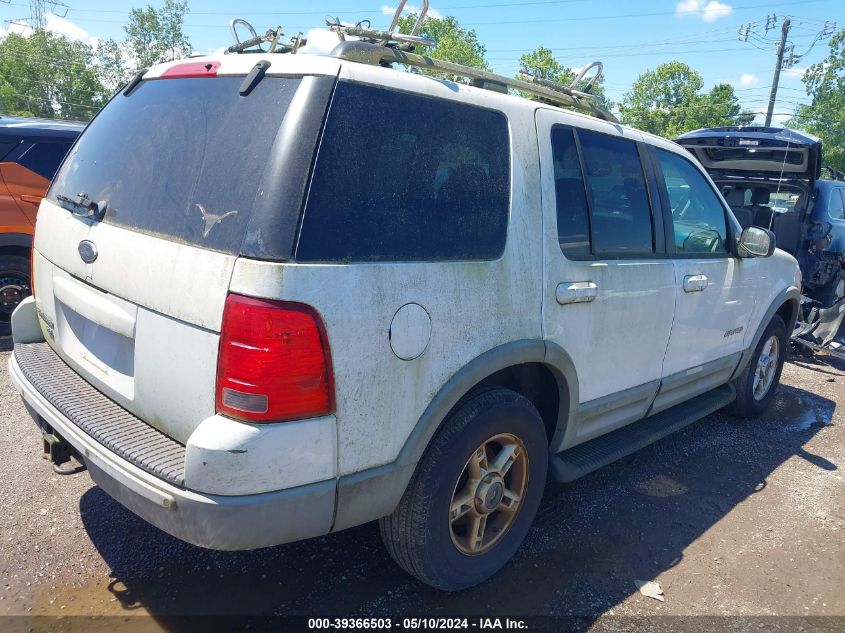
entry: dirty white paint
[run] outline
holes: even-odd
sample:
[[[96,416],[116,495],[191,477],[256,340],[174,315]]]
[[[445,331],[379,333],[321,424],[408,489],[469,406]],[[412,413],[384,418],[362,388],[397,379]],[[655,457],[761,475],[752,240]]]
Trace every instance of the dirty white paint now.
[[[415,303],[410,303],[403,306],[397,311],[392,320],[389,333],[391,348],[396,356],[402,360],[412,360],[420,356],[426,349],[430,340],[432,324],[429,315],[423,307]]]
[[[497,261],[345,264],[270,263],[236,258],[101,223],[91,224],[44,200],[41,206],[36,237],[36,302],[47,338],[61,356],[101,391],[152,425],[188,445],[186,478],[191,487],[221,494],[239,494],[283,488],[360,471],[394,461],[432,397],[461,369],[484,352],[515,340],[548,338],[569,352],[579,372],[581,402],[661,378],[676,302],[676,271],[672,261],[567,262],[559,252],[553,212],[543,200],[554,201],[554,178],[545,172],[541,185],[540,160],[548,161],[550,150],[542,129],[539,146],[534,111],[548,109],[525,100],[418,75],[312,56],[272,56],[270,74],[325,74],[450,100],[474,102],[502,112],[508,117],[511,142],[511,210],[505,251]],[[324,320],[331,352],[337,403],[335,416],[278,425],[247,425],[214,415],[217,350],[224,303],[228,291],[259,297],[301,302],[314,307]],[[65,307],[82,318],[89,352],[114,335],[128,339],[133,355],[130,390],[119,385],[107,358],[99,358],[106,369],[88,367],[58,323]],[[743,339],[746,347],[772,297],[794,279],[797,268],[791,258],[778,254],[766,264],[758,263],[757,284],[769,288],[742,305],[750,320]],[[647,141],[676,152],[684,151],[665,141],[586,116],[555,111],[552,120]],[[560,306],[553,295],[559,283],[594,282],[599,289],[594,302]],[[220,74],[246,74],[262,56],[221,56]],[[82,263],[76,248],[83,238],[98,244],[99,258],[94,265]],[[64,292],[61,302],[54,292],[54,280],[74,291],[70,276],[89,284],[96,292]],[[113,311],[125,303],[136,307],[133,333]],[[147,77],[159,76],[166,65],[149,70]]]
[[[215,413],[214,399],[219,335],[190,323],[164,315],[83,283],[49,261],[37,249],[34,255],[36,302],[45,338],[65,361],[104,394],[153,426],[184,443],[199,423]],[[131,295],[132,283],[118,288],[124,296]],[[227,287],[216,291],[225,300]],[[214,293],[213,287],[208,283],[205,291]],[[184,296],[203,294],[186,292]],[[130,319],[135,327],[129,328]]]
[[[186,448],[185,483],[187,488],[209,494],[232,495],[244,495],[275,491],[333,478],[336,473],[336,439],[335,416],[328,416],[310,420],[272,424],[244,424],[222,416],[215,415],[203,421],[189,438]]]
[[[543,321],[544,336],[569,352],[578,373],[580,402],[585,402],[658,380],[661,376],[663,358],[669,339],[675,301],[674,271],[672,261],[649,258],[593,261],[574,261],[566,259],[560,248],[557,230],[557,211],[551,142],[551,128],[556,124],[571,124],[570,115],[551,109],[542,109],[537,114],[537,126],[540,143],[541,165],[550,166],[542,170],[544,227],[543,243],[546,254]],[[561,305],[556,299],[557,285],[588,282],[596,285],[596,297],[592,302]],[[643,140],[639,132],[595,119],[577,122],[582,127],[635,141]]]
[[[476,99],[487,107],[502,110],[509,118],[511,142],[512,191],[507,244],[502,257],[496,261],[340,264],[277,264],[240,259],[235,266],[230,290],[258,296],[298,301],[314,306],[325,322],[332,355],[336,391],[339,476],[394,461],[432,397],[468,362],[493,348],[515,340],[541,338],[541,251],[536,237],[542,232],[534,111],[524,100],[407,73],[388,72],[376,67],[348,64],[341,71],[342,78],[399,88],[451,100]],[[430,340],[423,354],[412,360],[401,360],[392,348],[389,334],[396,311],[412,302],[424,307],[432,321]]]

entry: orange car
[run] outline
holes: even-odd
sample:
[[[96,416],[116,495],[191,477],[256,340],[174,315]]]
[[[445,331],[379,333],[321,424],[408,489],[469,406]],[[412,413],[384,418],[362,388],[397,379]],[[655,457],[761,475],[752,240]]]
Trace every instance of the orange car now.
[[[0,335],[8,334],[11,314],[20,301],[30,294],[30,253],[37,209],[55,173],[75,140],[84,128],[82,123],[8,116],[0,116]]]

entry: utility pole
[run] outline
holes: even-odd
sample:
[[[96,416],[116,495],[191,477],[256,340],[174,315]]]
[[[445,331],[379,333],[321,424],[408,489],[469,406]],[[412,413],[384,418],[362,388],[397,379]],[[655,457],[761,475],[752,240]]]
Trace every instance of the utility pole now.
[[[30,0],[30,19],[33,26],[36,30],[43,30],[45,25],[44,10],[44,0]]]
[[[781,39],[777,47],[777,59],[769,100],[767,113],[765,121],[766,128],[771,125],[777,93],[779,81],[787,39],[791,23],[790,17],[786,17],[783,22],[782,27]]]

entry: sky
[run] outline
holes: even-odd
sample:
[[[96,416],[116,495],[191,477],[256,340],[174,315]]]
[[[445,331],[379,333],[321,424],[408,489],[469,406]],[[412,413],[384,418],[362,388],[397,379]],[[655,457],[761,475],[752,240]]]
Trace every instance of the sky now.
[[[474,29],[486,47],[486,57],[493,71],[511,76],[519,70],[519,56],[541,45],[551,48],[560,63],[577,69],[596,59],[604,63],[606,92],[610,100],[618,102],[640,74],[670,60],[680,60],[702,74],[706,90],[718,83],[732,84],[743,107],[762,114],[766,110],[776,57],[775,48],[785,16],[792,18],[788,41],[801,59],[782,73],[774,119],[778,123],[788,119],[798,104],[809,102],[800,79],[806,67],[823,59],[828,52],[827,39],[817,38],[828,22],[835,22],[837,29],[845,28],[845,0],[655,0],[638,2],[613,0],[431,0],[429,16],[454,16],[463,27]],[[370,20],[374,28],[387,28],[396,5],[379,0],[369,3],[362,0],[287,0],[272,3],[256,1],[190,0],[185,30],[196,52],[212,52],[230,44],[228,20],[240,17],[251,22],[259,33],[282,24],[288,37],[301,31],[310,35],[313,49],[331,47],[336,37],[324,31],[326,17],[338,17],[343,21]],[[99,39],[123,39],[123,28],[131,7],[145,5],[150,0],[64,0],[64,5],[47,3],[47,28],[70,37],[95,43]],[[0,33],[22,29],[15,22],[30,15],[28,0],[0,0]],[[415,11],[422,0],[410,0],[405,9]],[[739,40],[739,31],[748,25],[746,41]],[[160,6],[160,0],[151,0],[152,6]]]

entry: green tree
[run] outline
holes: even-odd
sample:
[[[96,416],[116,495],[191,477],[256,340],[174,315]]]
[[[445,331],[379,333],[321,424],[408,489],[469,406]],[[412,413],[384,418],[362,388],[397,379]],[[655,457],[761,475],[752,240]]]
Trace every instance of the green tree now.
[[[555,59],[552,50],[541,45],[529,53],[521,55],[519,59],[520,68],[534,76],[566,86],[570,85],[577,75],[571,69],[561,64]],[[603,102],[605,97],[603,83],[605,78],[601,77],[591,88],[591,93],[597,95]],[[579,91],[585,89],[589,79],[585,79],[575,86]],[[595,71],[590,71],[591,75]]]
[[[88,44],[38,29],[29,36],[9,34],[0,41],[0,112],[23,115],[80,120],[89,120],[105,102],[109,95],[99,79],[93,63],[94,52]]]
[[[697,116],[699,127],[713,127],[735,123],[741,114],[741,107],[736,97],[733,87],[729,84],[717,84],[706,94],[700,97],[701,108]]]
[[[799,107],[794,117],[786,124],[791,127],[801,128],[821,138],[823,143],[824,164],[838,170],[845,171],[845,28],[835,34],[829,42],[829,54],[823,61],[809,67],[802,78],[807,93],[812,99],[810,104]]]
[[[703,81],[700,75],[684,63],[673,61],[641,74],[632,86],[631,91],[625,94],[620,105],[621,119],[624,123],[648,132],[670,137],[695,128],[688,123],[690,116],[698,106],[698,93],[703,87]]]
[[[106,40],[100,43],[97,50],[97,58],[104,82],[112,88],[116,88],[127,81],[138,69],[147,68],[158,63],[170,61],[188,56],[192,49],[188,38],[184,31],[184,19],[189,10],[188,3],[183,0],[165,0],[164,4],[157,9],[148,4],[146,8],[134,8],[130,11],[128,24],[124,28],[126,35],[125,41]]]
[[[621,118],[624,123],[643,130],[670,138],[695,129],[736,124],[747,121],[750,113],[742,111],[732,87],[727,84],[718,84],[706,93],[701,93],[704,83],[700,74],[682,62],[672,61],[640,75],[629,92],[625,94],[620,105]]]
[[[430,57],[485,70],[489,69],[485,58],[486,48],[480,41],[475,31],[461,27],[455,18],[451,16],[441,18],[426,18],[422,24],[419,35],[432,38],[435,42],[435,46],[419,48],[418,52]],[[408,14],[400,18],[398,26],[401,33],[410,33],[417,19],[417,14]],[[444,76],[454,81],[463,81],[464,78],[433,72],[434,76]]]

